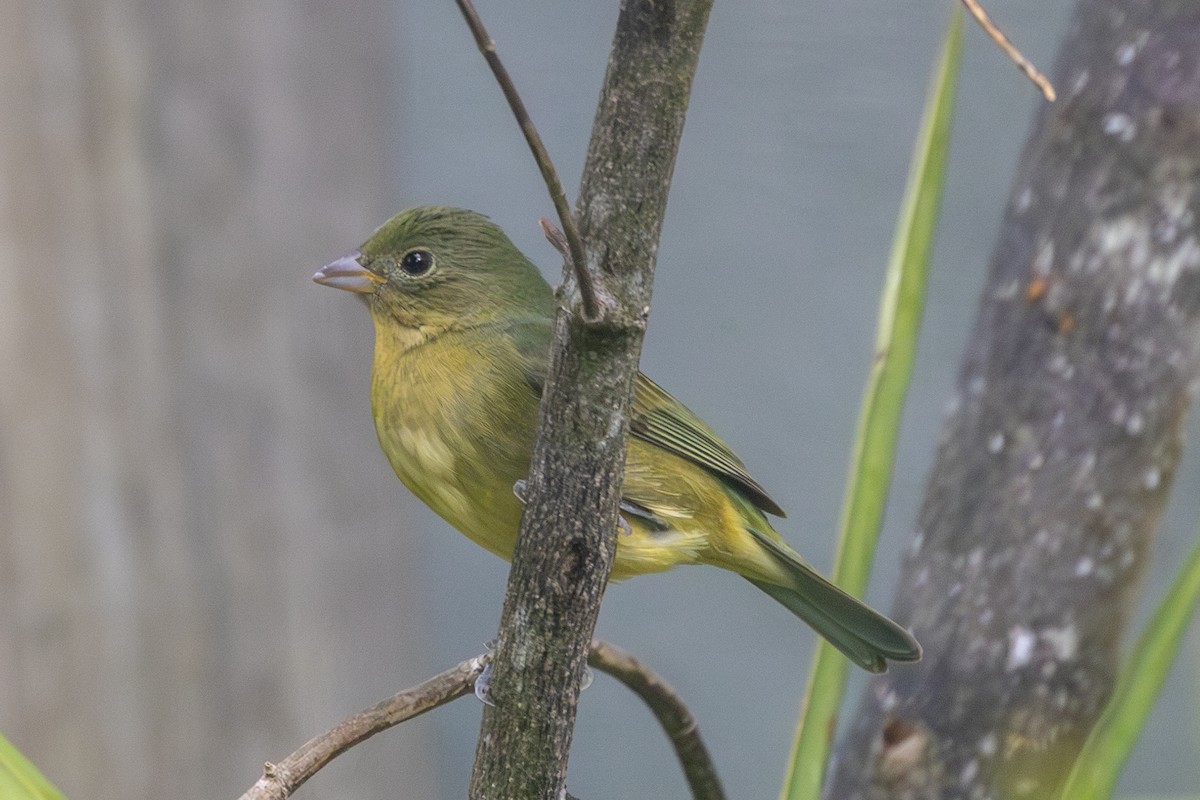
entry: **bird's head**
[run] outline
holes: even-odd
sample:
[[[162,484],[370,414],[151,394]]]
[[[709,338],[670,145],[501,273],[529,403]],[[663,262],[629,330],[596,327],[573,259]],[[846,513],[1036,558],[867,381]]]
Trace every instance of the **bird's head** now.
[[[499,227],[479,213],[450,207],[414,207],[401,212],[382,225],[359,249],[323,267],[312,279],[320,284],[358,293],[366,299],[377,324],[389,320],[410,328],[445,328],[469,325],[512,316],[552,313],[552,292],[534,265],[520,252]]]

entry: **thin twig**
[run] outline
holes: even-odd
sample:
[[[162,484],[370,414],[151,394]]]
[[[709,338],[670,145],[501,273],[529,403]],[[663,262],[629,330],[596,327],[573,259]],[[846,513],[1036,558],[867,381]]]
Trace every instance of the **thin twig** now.
[[[482,655],[468,660],[347,719],[325,733],[310,740],[282,761],[265,765],[263,775],[239,800],[284,800],[335,757],[379,732],[471,693],[490,656]],[[602,640],[592,640],[589,661],[594,667],[611,675],[641,697],[657,718],[674,746],[695,800],[725,800],[725,796],[711,759],[700,737],[695,719],[672,688],[656,674],[626,651]]]
[[[1033,65],[1011,42],[999,28],[995,26],[977,0],[960,0],[989,36],[1033,83],[1040,89],[1047,101],[1052,102],[1056,99],[1056,93],[1048,78]]]
[[[641,697],[657,718],[674,747],[695,800],[725,800],[725,794],[711,758],[700,736],[695,718],[672,688],[660,677],[626,651],[602,640],[593,640],[589,660],[591,665],[613,676]]]
[[[475,682],[483,670],[486,658],[482,656],[468,660],[345,720],[329,731],[308,741],[285,759],[275,764],[267,763],[261,777],[239,800],[283,800],[334,758],[351,747],[388,728],[471,693]]]
[[[513,82],[496,51],[495,43],[490,37],[470,0],[455,0],[483,56],[491,69],[523,133],[538,166],[557,212],[569,246],[571,264],[578,284],[585,317],[590,321],[599,318],[599,305],[593,280],[587,269],[587,262],[582,242],[563,187],[552,162]]]

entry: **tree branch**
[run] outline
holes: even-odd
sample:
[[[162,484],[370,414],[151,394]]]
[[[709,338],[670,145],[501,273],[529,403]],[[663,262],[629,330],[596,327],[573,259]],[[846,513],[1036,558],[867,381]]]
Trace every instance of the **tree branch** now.
[[[682,700],[667,683],[628,652],[601,640],[593,640],[589,661],[591,665],[611,675],[642,698],[658,720],[673,745],[695,800],[724,800],[725,794],[715,767],[699,733],[697,722]]]
[[[527,486],[527,502],[513,560],[494,660],[489,698],[496,704],[485,709],[470,791],[473,800],[513,798],[555,800],[564,792],[566,767],[586,653],[613,558],[624,460],[628,408],[650,302],[654,260],[678,143],[710,5],[709,0],[626,0],[621,10],[580,190],[579,219],[588,272],[599,281],[607,300],[596,322],[578,306],[575,275],[567,269],[560,292],[565,306],[555,320],[555,341],[542,401],[540,429]]]
[[[289,756],[276,764],[266,763],[262,777],[239,800],[284,800],[329,762],[349,748],[388,728],[471,693],[474,683],[482,673],[487,658],[480,656],[468,660],[347,719],[331,730],[310,740]]]
[[[350,748],[387,729],[471,693],[490,656],[481,655],[468,660],[347,719],[329,731],[310,740],[282,761],[265,765],[263,775],[239,800],[284,800],[333,759]],[[625,650],[601,640],[592,640],[590,647],[589,664],[614,677],[641,697],[659,721],[675,749],[695,800],[724,800],[724,794],[713,764],[699,733],[696,721],[682,700],[664,680]]]
[[[945,423],[915,535],[900,579],[893,617],[910,623],[926,649],[921,665],[898,668],[872,683],[837,757],[827,798],[1053,797],[1113,689],[1125,626],[1136,608],[1141,577],[1178,462],[1185,416],[1200,370],[1200,20],[1194,3],[1171,0],[1081,0],[1054,75],[1067,96],[1041,112],[1021,160],[978,316],[961,368],[954,408]]]

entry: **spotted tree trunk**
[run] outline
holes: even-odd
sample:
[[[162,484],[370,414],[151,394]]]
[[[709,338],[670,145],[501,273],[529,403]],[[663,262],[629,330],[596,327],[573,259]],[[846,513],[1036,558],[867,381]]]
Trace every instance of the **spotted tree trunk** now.
[[[871,683],[836,755],[827,798],[1052,797],[1112,690],[1128,621],[1137,604],[1140,581],[1179,458],[1183,425],[1200,366],[1200,17],[1195,3],[1172,0],[1082,0],[1075,13],[1053,77],[1062,99],[1042,108],[1020,163],[987,281],[898,591],[894,616],[912,625],[927,654],[919,666],[899,667]]]

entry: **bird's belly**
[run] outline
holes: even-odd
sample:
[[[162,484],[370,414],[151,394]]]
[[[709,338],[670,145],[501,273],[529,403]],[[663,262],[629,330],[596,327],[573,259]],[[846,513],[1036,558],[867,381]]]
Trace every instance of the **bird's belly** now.
[[[706,532],[699,530],[690,531],[682,530],[652,531],[633,520],[626,520],[627,529],[623,527],[617,531],[616,552],[610,580],[619,581],[635,576],[665,571],[681,564],[698,563],[708,538]]]
[[[511,560],[523,507],[514,492],[514,484],[527,477],[528,461],[510,462],[461,438],[449,440],[435,433],[446,428],[434,426],[434,430],[405,421],[389,424],[377,419],[377,430],[382,446],[398,477],[417,497],[469,539],[507,560]],[[624,515],[624,524],[618,531],[611,579],[617,581],[638,575],[665,571],[679,565],[707,562],[713,520],[680,510],[671,517],[668,529],[654,529],[633,515]]]
[[[396,474],[410,490],[440,516],[473,541],[505,559],[511,558],[522,508],[512,489],[518,478],[489,471],[487,460],[457,450],[442,439],[419,429],[399,427],[392,430],[380,430],[379,434]]]
[[[403,427],[379,432],[398,478],[419,498],[440,516],[473,541],[507,560],[511,560],[523,506],[512,489],[518,478],[495,474],[484,476],[476,469],[463,469],[463,458],[444,442],[417,430]],[[633,576],[664,571],[684,563],[696,563],[708,537],[704,531],[667,530],[654,532],[633,518],[618,533],[612,580],[622,580]]]

